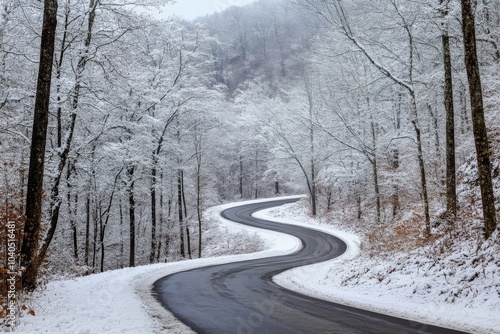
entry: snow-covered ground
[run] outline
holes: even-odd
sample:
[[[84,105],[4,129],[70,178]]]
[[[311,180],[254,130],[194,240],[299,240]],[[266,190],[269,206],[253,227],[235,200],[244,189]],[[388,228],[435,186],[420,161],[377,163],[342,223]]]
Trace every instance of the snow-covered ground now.
[[[296,251],[301,247],[300,241],[294,237],[283,234],[235,224],[220,217],[220,212],[228,208],[243,204],[261,202],[267,200],[257,200],[217,206],[207,211],[208,222],[223,232],[219,244],[225,243],[228,235],[249,236],[256,234],[264,241],[264,250],[257,253],[198,259],[164,264],[159,264],[111,271],[70,280],[48,282],[46,287],[35,293],[30,302],[36,316],[25,314],[15,332],[22,333],[47,333],[56,334],[60,333],[83,334],[120,333],[192,333],[190,329],[178,321],[151,296],[151,285],[157,280],[169,274],[199,267],[286,254]],[[207,254],[218,253],[219,249],[214,248],[206,251]]]
[[[198,267],[290,253],[300,248],[300,242],[294,237],[234,224],[216,216],[228,207],[256,201],[250,201],[214,207],[208,212],[211,224],[232,234],[259,235],[264,241],[264,250],[256,253],[203,259],[117,270],[70,280],[50,282],[43,290],[36,293],[32,300],[36,315],[24,315],[16,332],[25,333],[74,333],[78,334],[105,333],[190,333],[191,331],[160,306],[151,295],[151,283],[168,274]],[[411,326],[419,326],[412,321],[422,321],[477,333],[500,333],[500,290],[496,295],[491,289],[486,292],[478,291],[475,298],[458,296],[453,305],[437,297],[442,286],[433,282],[439,278],[430,271],[428,275],[422,274],[422,268],[410,267],[397,271],[397,276],[384,275],[382,279],[370,278],[346,279],[354,267],[369,266],[385,272],[401,259],[396,258],[390,263],[378,262],[360,254],[359,238],[352,234],[336,230],[329,224],[322,224],[310,218],[299,204],[290,204],[283,208],[267,210],[257,213],[257,217],[307,226],[335,234],[348,242],[348,251],[342,257],[325,263],[300,268],[283,273],[274,278],[276,282],[288,288],[321,298],[408,318]],[[493,276],[498,289],[500,288],[499,276]],[[422,285],[431,285],[428,289],[419,290]],[[217,253],[216,249],[205,253]],[[413,293],[414,287],[420,287]]]

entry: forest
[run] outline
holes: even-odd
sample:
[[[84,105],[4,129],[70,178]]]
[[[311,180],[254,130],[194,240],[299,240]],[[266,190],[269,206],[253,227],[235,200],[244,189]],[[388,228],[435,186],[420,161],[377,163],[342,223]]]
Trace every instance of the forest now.
[[[495,204],[500,200],[500,119],[499,115],[500,61],[500,1],[494,0],[379,0],[260,0],[243,7],[234,7],[190,22],[174,16],[157,21],[140,8],[168,4],[171,0],[110,0],[2,0],[0,11],[0,214],[3,227],[15,222],[23,288],[33,289],[39,280],[58,276],[87,275],[113,269],[202,257],[207,228],[204,209],[227,201],[307,193],[309,215],[322,217],[339,216],[356,228],[384,227],[388,235],[401,235],[400,243],[432,242],[442,235],[471,240],[480,245],[497,233]],[[1,228],[0,258],[7,254],[7,228]]]

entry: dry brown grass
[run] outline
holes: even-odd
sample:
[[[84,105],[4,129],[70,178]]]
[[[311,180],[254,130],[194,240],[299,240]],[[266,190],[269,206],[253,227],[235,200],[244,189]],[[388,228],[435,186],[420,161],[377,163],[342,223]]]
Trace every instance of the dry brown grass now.
[[[436,239],[433,237],[427,238],[423,236],[422,217],[417,214],[413,214],[410,219],[406,220],[392,221],[371,225],[366,231],[364,235],[366,241],[366,248],[370,255],[370,256],[387,254],[391,254],[397,252],[408,252],[432,243]]]

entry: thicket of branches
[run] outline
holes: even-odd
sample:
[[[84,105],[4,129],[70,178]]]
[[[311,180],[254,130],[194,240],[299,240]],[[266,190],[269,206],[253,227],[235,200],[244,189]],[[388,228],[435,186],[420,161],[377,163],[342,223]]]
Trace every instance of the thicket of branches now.
[[[494,232],[496,223],[491,187],[486,191],[487,176],[499,168],[495,159],[497,128],[498,100],[496,92],[498,81],[495,70],[498,65],[498,3],[494,1],[479,1],[470,8],[474,14],[466,32],[462,13],[467,7],[467,1],[430,1],[415,3],[393,0],[374,2],[367,1],[298,0],[291,3],[286,1],[258,2],[243,9],[237,8],[203,19],[212,34],[225,42],[217,48],[217,79],[226,85],[237,109],[242,110],[241,120],[256,129],[259,139],[271,152],[266,174],[286,184],[289,179],[301,180],[302,186],[310,195],[312,215],[320,205],[328,210],[342,203],[348,203],[358,219],[365,217],[368,221],[385,222],[403,218],[410,212],[423,224],[425,235],[430,236],[432,227],[443,220],[451,224],[464,205],[460,192],[457,199],[457,169],[474,161],[481,161],[477,183],[469,186],[477,189],[475,207],[486,210],[482,233],[486,238]],[[477,58],[482,80],[470,76],[473,51],[470,36],[476,36]],[[477,94],[477,87],[483,88],[483,107],[479,113]],[[486,124],[491,143],[488,151],[487,132],[480,133],[478,124]],[[493,154],[491,164],[484,160]],[[480,120],[482,111],[485,115],[485,121]]]

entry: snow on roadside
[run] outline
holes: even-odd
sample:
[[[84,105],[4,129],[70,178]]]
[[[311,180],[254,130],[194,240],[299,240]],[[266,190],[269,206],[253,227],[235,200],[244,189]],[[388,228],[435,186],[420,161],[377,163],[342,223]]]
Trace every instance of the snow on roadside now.
[[[254,234],[264,240],[264,250],[256,253],[199,259],[194,260],[121,269],[69,280],[49,282],[46,287],[35,292],[31,300],[37,316],[26,315],[21,318],[21,323],[17,328],[17,333],[67,333],[78,334],[123,333],[193,333],[188,327],[178,321],[155,300],[151,293],[152,284],[157,280],[169,274],[206,266],[286,254],[296,251],[301,247],[300,241],[294,237],[283,234],[235,224],[220,217],[220,212],[231,207],[258,202],[264,202],[270,200],[257,200],[217,206],[207,211],[207,221],[224,232],[219,241],[224,243],[229,235]],[[211,249],[205,253],[217,253],[217,250]]]
[[[457,268],[452,259],[460,260],[464,257],[457,252],[449,256],[444,262],[449,261],[448,268],[443,270],[443,264],[435,266],[439,259],[430,259],[423,254],[414,253],[408,254],[396,254],[391,260],[384,260],[359,253],[359,239],[343,232],[336,231],[333,224],[326,224],[311,218],[300,203],[294,203],[277,208],[268,209],[254,214],[258,218],[312,227],[340,236],[349,246],[349,253],[337,259],[322,263],[293,269],[274,277],[274,281],[281,286],[318,298],[408,319],[411,327],[423,326],[415,322],[422,322],[461,330],[473,333],[500,333],[500,269],[492,264],[484,269],[484,279],[475,281],[472,287],[467,278],[475,273],[465,266]],[[451,294],[453,299],[445,298]]]
[[[291,236],[235,224],[219,217],[220,212],[228,208],[249,203],[264,202],[269,200],[258,200],[218,206],[208,210],[206,217],[209,225],[222,232],[219,243],[225,243],[230,235],[256,235],[264,241],[259,247],[264,250],[254,253],[199,259],[195,260],[122,269],[70,280],[52,282],[36,293],[32,300],[37,316],[24,316],[17,331],[21,333],[74,333],[78,334],[109,333],[193,333],[190,329],[178,321],[155,300],[151,293],[152,283],[166,275],[199,267],[292,253],[301,247],[299,240]],[[396,272],[391,276],[364,278],[351,277],[354,269],[365,268],[387,274],[395,264],[405,265],[404,258],[397,258],[387,263],[368,258],[360,252],[360,239],[355,235],[337,230],[330,224],[321,223],[310,218],[299,204],[289,204],[281,207],[255,213],[255,217],[311,227],[341,237],[348,245],[348,251],[341,257],[327,262],[294,269],[276,276],[275,281],[282,286],[319,298],[407,318],[411,327],[421,326],[414,321],[421,321],[478,333],[499,333],[500,323],[500,293],[488,296],[480,290],[475,301],[458,299],[454,304],[444,303],[439,297],[439,285],[420,290],[422,285],[433,284],[437,277],[431,270],[427,275],[419,275],[419,269],[411,266]],[[208,250],[204,249],[205,255],[218,254],[223,250],[213,246]],[[413,293],[411,287],[417,287],[417,293]]]

